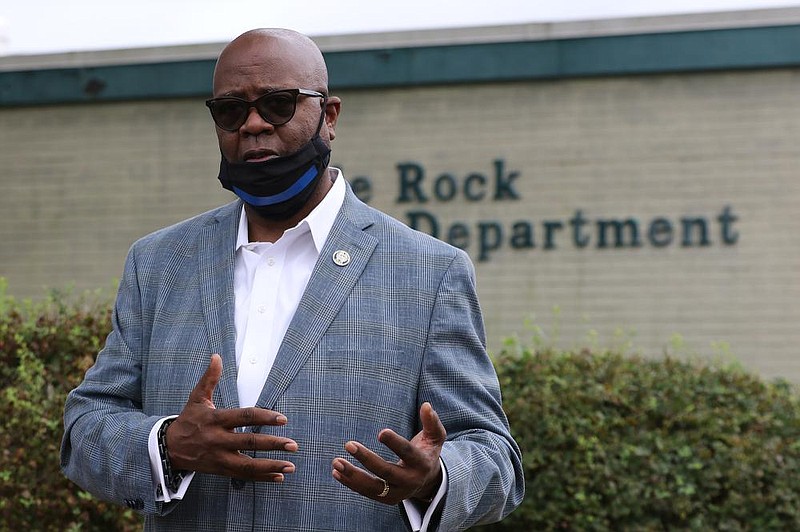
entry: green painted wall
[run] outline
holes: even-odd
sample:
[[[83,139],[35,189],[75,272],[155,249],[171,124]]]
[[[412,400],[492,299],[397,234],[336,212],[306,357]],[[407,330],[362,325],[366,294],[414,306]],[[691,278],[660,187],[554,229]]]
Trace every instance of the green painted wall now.
[[[331,52],[326,53],[333,90],[523,80],[769,68],[800,66],[800,25],[693,31],[503,43],[473,44]],[[0,72],[0,106],[11,106],[203,96],[209,93],[214,60],[207,60]]]

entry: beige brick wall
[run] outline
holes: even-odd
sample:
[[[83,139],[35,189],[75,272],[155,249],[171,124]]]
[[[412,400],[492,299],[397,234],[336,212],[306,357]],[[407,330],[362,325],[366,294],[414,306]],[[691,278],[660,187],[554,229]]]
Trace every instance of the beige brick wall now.
[[[460,221],[498,220],[508,233],[513,222],[524,219],[534,225],[537,248],[516,251],[507,244],[476,267],[491,345],[496,350],[501,339],[515,333],[526,339],[530,334],[522,325],[526,316],[565,346],[586,343],[596,332],[600,345],[619,344],[614,331],[622,330],[635,349],[659,355],[677,334],[683,336],[683,352],[712,356],[733,356],[768,376],[783,375],[800,381],[800,361],[796,347],[800,338],[800,180],[797,175],[800,164],[800,71],[774,71],[595,79],[412,90],[353,94],[344,109],[336,153],[351,174],[367,174],[389,191],[373,203],[403,219],[410,206],[396,203],[399,181],[393,163],[412,159],[423,165],[430,180],[445,171],[461,177],[475,171],[492,176],[492,160],[503,159],[508,170],[517,170],[520,201],[428,203],[427,209],[437,214],[441,225]],[[679,240],[658,249],[645,241],[640,248],[596,249],[596,238],[583,250],[572,244],[567,223],[579,208],[587,219],[633,217],[644,223],[663,216],[678,224],[681,217],[700,216],[709,219],[709,247],[682,247]],[[738,219],[730,228],[739,235],[736,244],[724,245],[717,217],[726,205]],[[557,235],[556,249],[544,250],[540,224],[545,220],[561,220],[567,227]],[[561,308],[556,320],[553,307]]]
[[[344,103],[332,159],[351,177],[368,176],[374,189],[371,203],[405,221],[409,210],[424,210],[435,216],[442,230],[462,221],[471,233],[468,250],[475,261],[491,349],[498,349],[503,338],[513,334],[528,338],[527,318],[564,346],[633,342],[632,350],[659,355],[677,334],[683,336],[683,352],[707,357],[732,356],[768,377],[782,375],[800,382],[800,303],[800,181],[796,176],[800,163],[800,72],[793,70],[686,74],[342,92]],[[201,99],[0,110],[0,168],[5,191],[0,198],[3,216],[0,262],[13,294],[39,296],[42,286],[59,287],[73,281],[78,288],[108,286],[120,273],[126,249],[137,236],[228,200],[215,179],[218,157],[213,131]],[[399,203],[398,163],[415,162],[425,169],[424,190],[430,195],[435,178],[447,172],[459,180],[478,172],[493,181],[495,160],[503,160],[505,172],[517,172],[518,201],[491,201],[492,186],[484,200],[472,202],[460,195],[448,202]],[[598,249],[597,219],[638,220],[642,246]],[[681,247],[680,219],[703,216],[710,230],[708,246]],[[499,248],[479,262],[478,224],[498,222],[505,236]],[[675,232],[672,243],[658,248],[648,241],[647,228],[656,217],[670,220]],[[510,244],[512,226],[519,221],[533,228],[535,248],[513,249]],[[569,221],[578,209],[583,213],[588,246],[575,246]],[[717,216],[728,206],[737,218],[728,228],[739,240],[726,245]],[[565,226],[554,234],[555,249],[544,249],[544,221],[560,222]]]
[[[0,111],[0,163],[3,185],[0,206],[4,215],[0,233],[0,274],[8,278],[11,292],[23,296],[43,295],[43,287],[64,287],[73,282],[78,289],[109,286],[120,276],[126,251],[133,241],[144,234],[227,200],[228,195],[216,188],[210,175],[218,149],[202,103],[187,101],[161,101],[128,103],[4,109]]]

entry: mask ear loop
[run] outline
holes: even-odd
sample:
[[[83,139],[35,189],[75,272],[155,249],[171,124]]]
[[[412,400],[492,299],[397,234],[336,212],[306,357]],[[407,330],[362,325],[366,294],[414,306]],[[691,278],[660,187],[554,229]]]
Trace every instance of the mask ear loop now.
[[[324,95],[321,106],[321,114],[316,131],[314,137],[318,136],[321,130],[322,125],[323,125],[326,114],[326,110],[328,98],[328,96]]]

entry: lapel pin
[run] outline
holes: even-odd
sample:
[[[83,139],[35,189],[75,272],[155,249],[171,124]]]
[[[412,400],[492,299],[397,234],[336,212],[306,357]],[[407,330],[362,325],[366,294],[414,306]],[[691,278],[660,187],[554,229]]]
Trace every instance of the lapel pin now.
[[[336,250],[333,255],[333,261],[336,265],[341,266],[345,266],[349,264],[351,260],[350,254],[346,251],[342,250]]]

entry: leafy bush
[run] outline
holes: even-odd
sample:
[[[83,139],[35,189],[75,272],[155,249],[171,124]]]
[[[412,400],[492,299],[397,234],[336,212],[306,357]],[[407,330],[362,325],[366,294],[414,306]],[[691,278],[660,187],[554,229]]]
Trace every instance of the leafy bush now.
[[[141,528],[140,519],[132,511],[97,500],[64,478],[59,469],[59,449],[63,428],[63,408],[66,394],[80,382],[110,330],[110,304],[100,296],[86,295],[76,299],[55,291],[42,302],[19,302],[6,295],[5,280],[0,280],[0,421],[0,530],[63,530],[132,530]]]
[[[485,529],[522,531],[543,530],[800,530],[800,408],[797,397],[786,382],[767,383],[737,368],[698,364],[671,358],[652,360],[609,353],[539,351],[510,343],[495,359],[512,430],[523,451],[527,493],[523,504],[509,518]]]
[[[483,529],[503,531],[561,530],[800,530],[800,403],[788,383],[766,383],[740,369],[690,363],[670,358],[651,360],[593,350],[573,353],[510,344],[495,359],[513,434],[522,448],[527,484],[526,500],[507,520]],[[63,477],[59,470],[59,443],[63,432],[62,417],[65,394],[79,383],[110,331],[110,304],[101,294],[87,294],[80,297],[54,292],[42,302],[19,302],[6,295],[4,281],[0,277],[0,525],[0,530],[140,530],[141,519],[130,510],[96,500]]]

